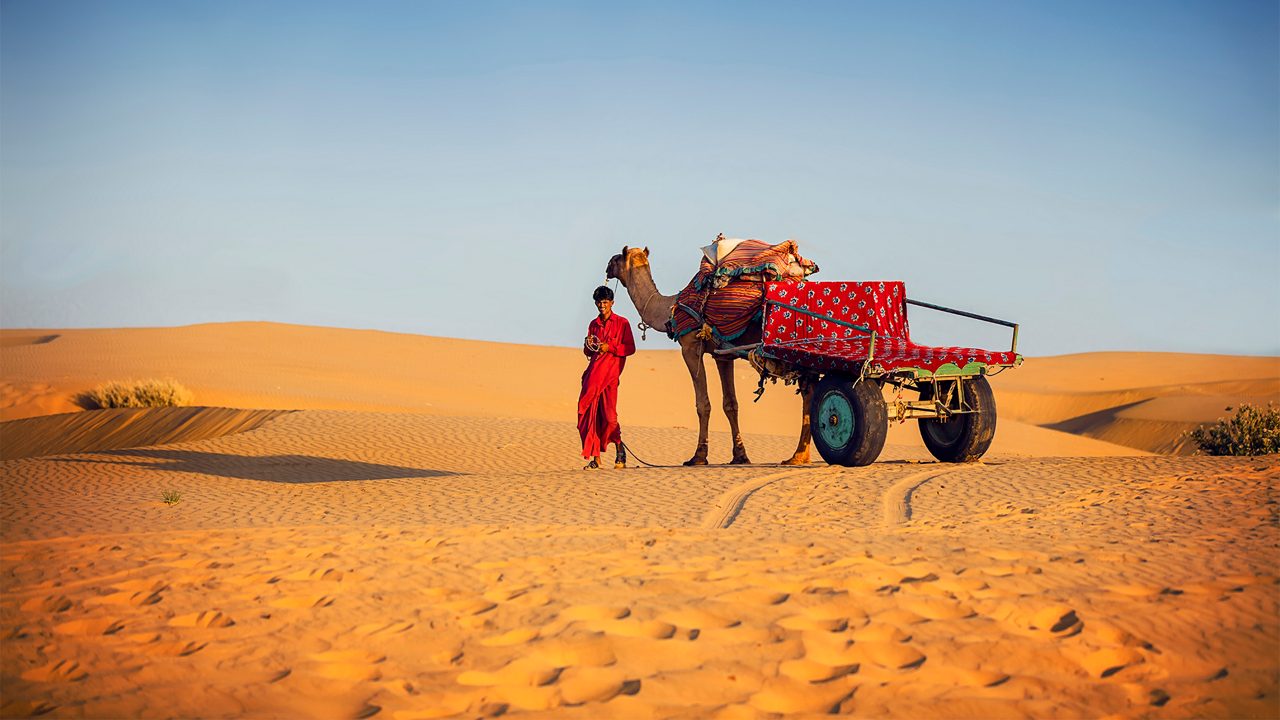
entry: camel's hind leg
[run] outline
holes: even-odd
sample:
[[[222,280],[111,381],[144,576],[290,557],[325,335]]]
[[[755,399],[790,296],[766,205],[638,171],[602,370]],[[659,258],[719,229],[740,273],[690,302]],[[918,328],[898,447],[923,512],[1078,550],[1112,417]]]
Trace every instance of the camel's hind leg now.
[[[733,372],[733,360],[729,358],[716,358],[716,362],[722,387],[723,409],[728,420],[733,441],[733,458],[730,464],[750,464],[739,428],[738,415],[739,406],[737,400]]]
[[[800,381],[800,388],[802,415],[799,441],[795,452],[792,457],[782,462],[783,465],[793,465],[806,464],[810,462],[811,431],[810,416],[810,410],[814,389],[813,383],[803,378]]]
[[[682,338],[681,346],[682,356],[686,363],[694,387],[696,407],[699,419],[699,427],[698,444],[695,453],[684,465],[707,465],[710,406],[706,374],[702,356],[702,342],[687,335]]]

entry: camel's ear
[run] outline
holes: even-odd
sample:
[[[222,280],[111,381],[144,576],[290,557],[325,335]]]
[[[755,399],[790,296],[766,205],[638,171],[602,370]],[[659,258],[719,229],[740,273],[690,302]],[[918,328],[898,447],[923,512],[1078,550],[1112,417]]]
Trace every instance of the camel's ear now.
[[[643,251],[646,257],[650,256],[649,255],[649,250],[647,246],[646,246]]]
[[[623,258],[625,258],[627,254],[628,250],[628,246],[623,245],[622,252],[621,254]]]

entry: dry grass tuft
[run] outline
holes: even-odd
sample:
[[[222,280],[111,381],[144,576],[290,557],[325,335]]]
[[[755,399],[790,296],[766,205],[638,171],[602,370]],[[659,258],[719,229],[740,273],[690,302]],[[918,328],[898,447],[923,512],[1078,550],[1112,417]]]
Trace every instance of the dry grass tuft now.
[[[141,408],[186,406],[192,403],[194,394],[175,380],[166,378],[122,381],[111,381],[79,395],[76,399],[77,403],[87,409],[130,408]]]

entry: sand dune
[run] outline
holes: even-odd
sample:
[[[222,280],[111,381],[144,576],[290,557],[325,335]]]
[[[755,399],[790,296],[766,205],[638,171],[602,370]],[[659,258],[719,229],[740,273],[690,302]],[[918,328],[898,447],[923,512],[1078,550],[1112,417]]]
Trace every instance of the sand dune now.
[[[423,413],[452,416],[501,416],[548,420],[572,420],[583,358],[576,349],[510,345],[379,332],[261,323],[225,323],[172,328],[89,330],[0,330],[0,420],[78,411],[71,398],[101,382],[138,377],[174,377],[193,390],[200,405],[255,409],[327,409]],[[1228,404],[1280,402],[1280,359],[1157,353],[1098,353],[1034,359],[993,379],[1003,423],[1018,422],[1153,452],[1185,449],[1180,436],[1196,424],[1217,420]],[[624,415],[632,426],[697,427],[689,381],[680,357],[666,337],[653,332],[628,366],[622,399]],[[759,403],[751,402],[758,378],[746,364],[739,364],[736,376],[746,432],[789,435],[798,432],[799,401],[791,388],[770,385]],[[1086,444],[1063,438],[1062,454],[1077,454]],[[1047,435],[1039,433],[1032,453],[1045,454]],[[718,409],[712,416],[712,429],[728,429]],[[718,378],[711,372],[712,397],[718,396]],[[1091,454],[1101,454],[1105,445],[1094,445]],[[1160,402],[1138,410],[1134,403]]]
[[[98,410],[37,417],[5,423],[0,434],[0,461],[26,457],[117,449],[193,441],[248,431],[287,411],[256,410],[236,410],[224,408],[183,407],[171,408]]]
[[[1275,498],[1280,458],[1165,457],[1083,436],[1097,432],[1140,445],[1168,439],[1140,424],[1185,424],[1187,405],[1271,393],[1270,359],[1215,359],[1239,385],[1209,387],[1194,377],[1206,359],[1134,355],[1035,359],[994,379],[1002,411],[996,442],[980,464],[934,463],[910,423],[893,426],[881,461],[865,468],[773,466],[794,449],[799,400],[776,386],[743,412],[752,466],[679,467],[694,447],[692,403],[681,362],[671,350],[641,352],[629,363],[621,397],[627,441],[652,466],[583,472],[572,415],[582,357],[575,351],[367,332],[248,323],[154,330],[0,331],[4,418],[0,483],[0,716],[422,718],[790,718],[832,713],[861,717],[1230,717],[1280,717],[1280,519]],[[175,376],[212,407],[70,413],[69,397],[107,379]],[[729,461],[729,440],[719,419],[710,445],[713,464]],[[1115,373],[1073,386],[1063,373],[1106,366]],[[737,387],[746,401],[755,381],[744,369]]]
[[[1280,402],[1280,358],[1158,353],[1096,353],[1034,359],[1002,380],[998,388],[1002,417],[1157,453],[1192,454],[1196,448],[1185,437],[1193,428],[1229,415],[1228,409],[1247,403],[1258,405]]]

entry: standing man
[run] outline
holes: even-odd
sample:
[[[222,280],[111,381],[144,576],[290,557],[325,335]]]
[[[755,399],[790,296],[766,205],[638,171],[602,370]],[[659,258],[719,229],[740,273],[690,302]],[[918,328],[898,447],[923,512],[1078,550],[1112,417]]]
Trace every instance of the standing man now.
[[[578,407],[578,425],[583,445],[583,457],[591,459],[584,469],[598,469],[600,452],[610,443],[614,443],[617,451],[614,468],[625,468],[626,457],[617,416],[617,399],[620,376],[628,356],[632,355],[636,350],[629,322],[612,312],[614,293],[607,286],[600,286],[593,292],[593,299],[599,314],[590,324],[583,350],[590,361],[582,376],[582,384]]]

